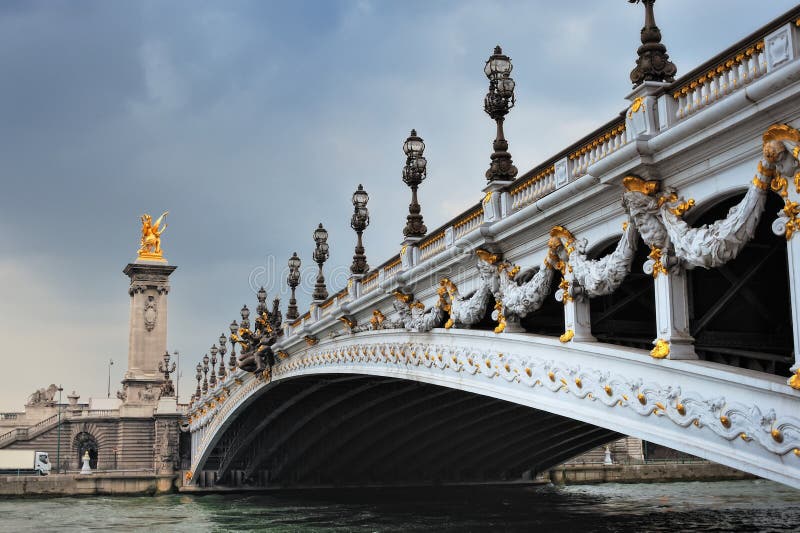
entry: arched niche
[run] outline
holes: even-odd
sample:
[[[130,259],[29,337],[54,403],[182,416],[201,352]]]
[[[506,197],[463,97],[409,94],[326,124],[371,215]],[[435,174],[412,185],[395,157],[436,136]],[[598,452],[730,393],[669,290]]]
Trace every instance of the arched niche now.
[[[700,359],[784,376],[790,374],[789,368],[794,361],[792,354],[792,327],[786,241],[783,236],[776,236],[770,229],[776,213],[783,207],[783,202],[777,194],[769,194],[753,239],[746,245],[737,258],[717,268],[709,269],[696,268],[687,272],[687,285],[691,336],[695,337],[695,349]],[[744,191],[697,207],[688,219],[693,226],[711,223],[726,216],[730,208],[742,199]]]
[[[83,464],[83,457],[85,452],[89,451],[89,465],[93,470],[97,468],[98,449],[97,439],[91,434],[85,431],[78,433],[73,440],[73,448],[77,454],[78,468],[81,468]]]
[[[656,333],[656,318],[654,285],[652,276],[644,273],[642,267],[650,251],[641,238],[638,237],[637,251],[631,266],[631,270],[617,290],[610,294],[590,299],[591,325],[592,333],[599,341],[619,345],[650,350]],[[587,254],[593,259],[602,257],[613,252],[617,245],[619,236],[598,245]]]

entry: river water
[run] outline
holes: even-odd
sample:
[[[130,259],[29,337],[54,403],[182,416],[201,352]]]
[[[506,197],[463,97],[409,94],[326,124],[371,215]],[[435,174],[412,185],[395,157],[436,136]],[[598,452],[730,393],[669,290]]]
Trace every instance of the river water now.
[[[652,484],[609,484],[589,486],[364,490],[254,494],[169,495],[154,497],[87,497],[8,499],[0,500],[0,530],[9,532],[44,531],[110,531],[185,532],[266,531],[535,531],[539,532],[592,531],[792,531],[800,531],[800,492],[772,482],[753,480],[749,481]]]

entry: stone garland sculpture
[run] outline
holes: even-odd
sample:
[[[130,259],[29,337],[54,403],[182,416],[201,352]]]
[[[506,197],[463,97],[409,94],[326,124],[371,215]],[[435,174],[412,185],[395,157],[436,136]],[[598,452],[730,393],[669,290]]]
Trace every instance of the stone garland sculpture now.
[[[498,263],[498,287],[494,295],[496,302],[495,312],[492,316],[499,322],[494,332],[499,333],[504,331],[511,325],[510,331],[519,331],[518,321],[531,312],[538,310],[543,304],[546,297],[550,294],[554,274],[556,269],[563,269],[563,262],[558,256],[557,248],[561,247],[561,241],[552,237],[548,243],[548,252],[543,264],[538,270],[534,270],[533,275],[520,274],[520,268],[507,262]]]
[[[477,268],[479,275],[479,284],[476,290],[464,296],[460,294],[458,288],[450,279],[444,278],[440,281],[439,298],[439,305],[450,315],[444,326],[447,330],[454,326],[460,327],[471,326],[481,321],[484,317],[488,306],[493,296],[499,290],[499,279],[495,265],[499,259],[498,255],[480,249],[475,252],[478,257]]]
[[[587,239],[573,239],[574,243],[562,243],[564,249],[567,253],[567,262],[572,274],[573,283],[579,286],[585,295],[591,298],[610,294],[618,288],[630,271],[632,262],[637,249],[638,231],[636,227],[628,221],[623,224],[623,233],[614,251],[599,259],[589,260],[585,252],[587,247]]]

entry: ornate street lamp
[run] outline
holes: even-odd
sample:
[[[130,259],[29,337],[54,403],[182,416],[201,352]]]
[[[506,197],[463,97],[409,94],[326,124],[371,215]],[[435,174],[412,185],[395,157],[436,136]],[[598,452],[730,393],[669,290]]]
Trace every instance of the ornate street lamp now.
[[[236,341],[236,337],[239,327],[239,326],[235,320],[230,324],[229,329],[231,334],[230,338],[231,344],[231,352],[228,364],[230,371],[232,372],[237,368],[236,359],[236,354],[235,349]]]
[[[318,264],[319,270],[312,298],[318,301],[328,299],[328,292],[325,285],[325,279],[323,275],[323,265],[329,256],[329,247],[327,243],[328,234],[321,222],[314,232],[313,236],[315,243],[315,249],[313,253],[313,260]]]
[[[243,329],[248,329],[249,331],[250,326],[249,315],[250,317],[250,312],[245,303],[240,311],[241,320],[240,327]]]
[[[407,223],[403,231],[404,236],[408,238],[421,238],[426,234],[427,229],[423,222],[420,206],[417,199],[417,189],[427,176],[426,169],[427,161],[423,156],[425,145],[422,138],[418,137],[416,130],[412,129],[409,136],[403,144],[403,151],[407,157],[405,166],[402,173],[402,180],[412,189],[412,197],[407,218]]]
[[[217,383],[217,375],[216,371],[217,357],[218,350],[215,343],[210,349],[211,357],[211,377],[209,383],[212,389],[216,387]]]
[[[226,377],[225,362],[225,355],[227,351],[226,345],[227,339],[223,332],[218,339],[219,343],[219,347],[220,361],[219,368],[218,372],[220,381],[224,381]]]
[[[287,278],[287,283],[291,289],[291,295],[286,316],[287,320],[296,320],[299,316],[295,294],[296,287],[299,285],[300,277],[300,271],[301,261],[295,251],[288,262],[289,272]]]
[[[201,396],[201,380],[203,376],[202,371],[202,366],[199,362],[196,367],[196,373],[197,387],[195,393],[195,399],[199,400]]]
[[[673,82],[678,69],[669,59],[665,45],[661,44],[661,32],[655,23],[653,7],[655,0],[629,0],[630,3],[643,3],[645,7],[645,22],[640,35],[642,44],[637,51],[638,57],[635,68],[631,71],[630,78],[634,88],[646,81],[665,82]]]
[[[362,241],[362,234],[369,224],[369,212],[367,208],[367,204],[369,199],[368,193],[364,190],[362,185],[359,183],[358,188],[352,197],[352,201],[354,208],[354,212],[351,218],[351,227],[357,234],[357,242],[353,258],[353,262],[350,268],[352,274],[364,275],[368,271],[369,267],[366,261],[366,256]]]
[[[159,361],[158,370],[164,374],[164,382],[161,388],[163,397],[169,397],[174,395],[175,391],[172,380],[170,378],[170,374],[176,372],[176,363],[173,361],[170,367],[170,354],[166,350],[163,356],[163,361]]]
[[[516,177],[518,170],[513,164],[511,155],[508,151],[508,143],[504,136],[503,124],[505,116],[515,104],[515,98],[514,93],[515,83],[510,74],[513,68],[510,58],[503,54],[500,46],[496,46],[493,54],[486,62],[484,71],[490,83],[488,92],[484,101],[484,110],[492,119],[496,121],[497,131],[493,146],[494,151],[491,157],[491,164],[485,175],[488,181],[511,181]]]
[[[263,313],[267,311],[266,303],[267,293],[262,285],[257,293],[257,297],[258,303],[256,310],[257,316],[260,317]]]
[[[203,362],[203,368],[204,376],[202,390],[204,394],[207,393],[209,383],[208,383],[209,359],[207,354],[205,354],[202,360]]]

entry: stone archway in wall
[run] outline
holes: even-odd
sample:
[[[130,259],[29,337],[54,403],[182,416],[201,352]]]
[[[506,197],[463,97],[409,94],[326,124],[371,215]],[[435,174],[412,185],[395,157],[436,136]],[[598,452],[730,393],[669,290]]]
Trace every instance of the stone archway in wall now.
[[[773,233],[770,227],[777,212],[784,207],[782,199],[777,194],[768,194],[766,204],[753,239],[746,245],[737,258],[720,267],[708,270],[699,268],[687,271],[687,284],[691,335],[695,338],[695,349],[700,359],[785,376],[790,374],[789,367],[794,363],[786,239]],[[689,221],[695,227],[726,217],[729,209],[744,198],[742,193],[715,202],[702,211],[698,208]]]
[[[631,270],[617,290],[610,294],[590,299],[591,325],[592,333],[599,341],[619,345],[650,350],[657,331],[655,303],[655,290],[652,276],[644,273],[643,267],[650,250],[639,236],[637,250],[631,265]],[[605,243],[601,243],[587,254],[592,259],[600,258],[615,251],[620,236],[616,236]]]
[[[82,467],[84,452],[89,451],[89,465],[93,470],[97,468],[98,450],[99,450],[96,438],[91,434],[83,430],[82,432],[78,433],[73,440],[73,449],[77,455],[78,468]]]

